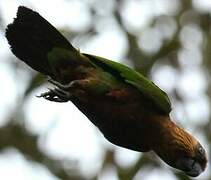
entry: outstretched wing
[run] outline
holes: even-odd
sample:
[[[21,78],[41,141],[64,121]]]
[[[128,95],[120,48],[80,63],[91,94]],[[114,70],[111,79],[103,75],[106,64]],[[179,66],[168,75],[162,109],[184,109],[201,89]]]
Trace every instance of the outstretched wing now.
[[[119,77],[121,78],[127,83],[138,89],[139,91],[151,100],[153,101],[156,106],[164,112],[168,114],[171,110],[171,104],[169,98],[165,92],[163,91],[151,81],[136,71],[124,65],[101,57],[88,54],[83,54],[88,57],[92,63],[114,75],[115,77]]]

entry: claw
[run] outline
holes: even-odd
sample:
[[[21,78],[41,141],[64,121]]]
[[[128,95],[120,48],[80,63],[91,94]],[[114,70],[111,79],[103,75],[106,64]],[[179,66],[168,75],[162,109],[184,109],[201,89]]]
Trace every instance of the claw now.
[[[60,88],[63,88],[64,85],[50,78],[48,78],[48,82],[49,82],[56,86]]]
[[[38,97],[42,97],[50,101],[59,102],[65,102],[69,101],[71,96],[70,93],[64,91],[60,89],[56,89],[58,88],[54,89],[49,89],[49,91],[41,94],[42,95],[36,96]]]
[[[48,82],[52,83],[52,84],[57,87],[54,89],[49,89],[49,91],[38,96],[36,97],[42,97],[48,100],[58,102],[66,102],[70,100],[72,96],[71,92],[69,92],[71,88],[78,87],[76,86],[80,86],[87,80],[74,80],[67,84],[61,84],[61,83],[54,80],[49,77],[48,78]]]
[[[80,81],[82,80],[76,80],[69,82],[71,83],[66,84],[62,84],[50,78],[49,77],[48,81],[62,90],[62,89],[65,90],[69,89],[73,87],[78,84],[80,84]]]

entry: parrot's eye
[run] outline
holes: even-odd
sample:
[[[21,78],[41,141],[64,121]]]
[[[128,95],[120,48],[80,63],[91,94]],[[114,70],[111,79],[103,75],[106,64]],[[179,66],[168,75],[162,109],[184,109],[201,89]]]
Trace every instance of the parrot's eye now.
[[[201,159],[206,159],[206,153],[203,147],[199,144],[197,150],[197,158],[203,160]]]
[[[203,148],[201,146],[198,148],[198,152],[202,155],[204,155],[205,152]]]

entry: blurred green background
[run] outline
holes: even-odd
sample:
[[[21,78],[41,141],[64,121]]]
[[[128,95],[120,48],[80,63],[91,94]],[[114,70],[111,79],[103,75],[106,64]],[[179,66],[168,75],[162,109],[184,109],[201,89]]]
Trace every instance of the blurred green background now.
[[[114,146],[104,139],[100,133],[71,103],[58,104],[34,97],[47,89],[50,85],[46,83],[46,78],[32,70],[16,59],[11,52],[4,36],[6,25],[12,22],[19,5],[24,5],[37,11],[54,25],[77,47],[83,52],[90,53],[119,61],[134,68],[151,79],[160,87],[168,93],[172,102],[173,110],[170,114],[174,120],[200,140],[207,151],[210,162],[211,124],[210,108],[211,92],[211,0],[95,0],[57,0],[53,1],[31,0],[0,0],[0,97],[1,101],[0,112],[0,179],[35,179],[41,180],[68,179],[72,180],[76,179],[123,180],[155,180],[160,179],[165,180],[186,180],[190,178],[166,165],[152,153],[139,153]],[[211,168],[209,162],[205,173],[194,179],[211,180]]]

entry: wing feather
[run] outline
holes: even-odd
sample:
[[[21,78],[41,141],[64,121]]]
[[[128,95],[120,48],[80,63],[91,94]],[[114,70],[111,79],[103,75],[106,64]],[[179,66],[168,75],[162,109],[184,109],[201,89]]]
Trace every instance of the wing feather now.
[[[168,95],[151,81],[138,72],[124,65],[101,57],[88,54],[83,54],[88,57],[92,63],[105,70],[117,77],[121,78],[122,80],[138,89],[139,91],[153,101],[157,107],[167,114],[170,113],[171,109],[171,104]]]

